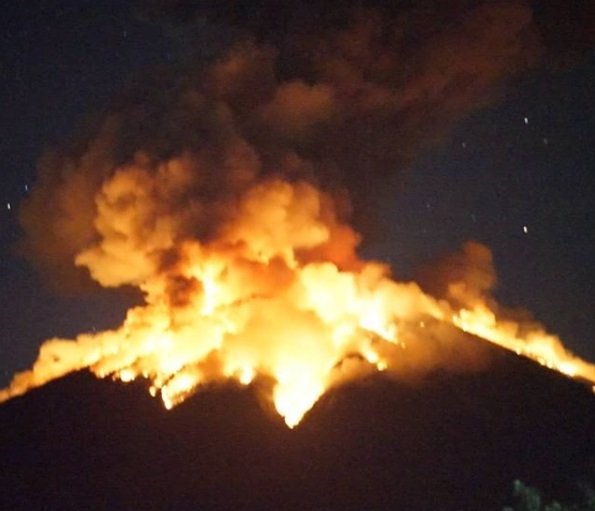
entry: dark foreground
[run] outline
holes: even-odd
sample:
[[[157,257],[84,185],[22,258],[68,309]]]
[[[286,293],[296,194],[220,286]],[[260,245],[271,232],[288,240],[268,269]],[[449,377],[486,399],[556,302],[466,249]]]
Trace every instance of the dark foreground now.
[[[595,397],[588,388],[510,354],[497,352],[493,364],[483,372],[463,375],[435,374],[416,386],[407,386],[379,376],[326,395],[296,430],[289,431],[278,417],[261,407],[255,389],[230,386],[199,393],[169,413],[150,397],[142,385],[99,381],[87,373],[75,374],[0,406],[0,508],[7,511],[68,510],[277,510],[495,511],[501,509],[516,477],[560,496],[579,477],[588,472],[595,457]]]

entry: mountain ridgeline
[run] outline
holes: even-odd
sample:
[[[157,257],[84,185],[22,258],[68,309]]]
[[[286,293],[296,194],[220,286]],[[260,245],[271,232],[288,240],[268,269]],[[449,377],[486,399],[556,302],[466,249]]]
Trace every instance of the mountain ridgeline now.
[[[326,393],[298,427],[291,431],[260,396],[259,387],[268,383],[257,380],[247,387],[229,383],[202,390],[169,412],[148,395],[142,381],[129,384],[97,379],[87,372],[75,373],[0,405],[0,497],[3,509],[14,511],[59,510],[248,510],[388,510],[424,511],[501,510],[516,478],[563,495],[577,479],[590,472],[595,455],[595,397],[586,386],[498,348],[488,347],[492,361],[484,370],[471,373],[435,372],[412,385],[380,374]]]

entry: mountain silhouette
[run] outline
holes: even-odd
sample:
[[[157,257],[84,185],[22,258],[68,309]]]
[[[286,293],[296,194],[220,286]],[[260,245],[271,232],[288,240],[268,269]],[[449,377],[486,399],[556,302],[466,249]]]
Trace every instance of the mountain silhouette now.
[[[166,412],[159,400],[149,397],[144,382],[123,383],[97,379],[87,372],[72,374],[0,405],[0,507],[6,511],[65,510],[319,510],[398,510],[403,511],[500,510],[516,478],[554,493],[564,492],[591,469],[595,454],[595,397],[588,387],[500,349],[489,346],[492,362],[482,371],[455,374],[438,370],[412,385],[381,374],[327,392],[295,430],[289,430],[261,396],[265,381],[245,387],[230,383],[205,388],[174,409]]]

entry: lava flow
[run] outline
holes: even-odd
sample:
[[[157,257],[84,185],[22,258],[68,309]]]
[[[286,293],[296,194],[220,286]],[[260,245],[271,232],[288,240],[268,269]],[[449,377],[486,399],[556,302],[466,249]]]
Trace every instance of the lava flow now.
[[[48,151],[40,161],[38,180],[20,210],[25,239],[23,253],[58,284],[93,280],[105,288],[132,286],[143,292],[144,304],[131,308],[119,329],[45,341],[33,368],[16,375],[0,396],[1,402],[76,370],[87,368],[98,376],[130,381],[142,377],[170,409],[205,384],[230,378],[246,385],[258,377],[272,383],[270,397],[290,428],[294,427],[327,389],[374,371],[425,371],[442,363],[440,341],[453,336],[464,338],[463,347],[483,338],[563,373],[595,382],[595,367],[569,354],[558,339],[536,324],[498,306],[489,294],[495,281],[490,251],[478,243],[465,244],[456,271],[447,277],[440,293],[423,284],[395,282],[387,265],[358,258],[359,235],[348,221],[373,216],[380,186],[388,190],[403,169],[410,168],[420,152],[443,138],[449,126],[486,102],[503,83],[538,65],[547,50],[542,32],[550,25],[534,21],[533,1],[450,1],[419,6],[414,2],[286,2],[259,2],[259,8],[240,1],[236,10],[220,2],[196,2],[196,18],[240,25],[225,53],[185,68],[176,66],[134,83],[68,147]],[[458,365],[472,370],[472,357],[462,356]]]
[[[329,387],[374,370],[389,372],[406,350],[421,348],[433,323],[447,323],[565,373],[595,381],[595,368],[567,353],[556,338],[535,329],[522,332],[522,325],[499,320],[478,293],[461,282],[451,285],[451,299],[436,299],[422,291],[417,284],[392,281],[386,265],[358,260],[355,254],[358,237],[350,227],[338,221],[330,197],[308,183],[270,179],[248,188],[238,201],[230,219],[208,244],[190,240],[176,242],[173,229],[179,229],[182,219],[167,215],[156,217],[153,232],[137,233],[146,222],[139,205],[160,201],[160,195],[172,192],[171,183],[186,183],[194,174],[181,162],[170,162],[151,174],[140,162],[119,170],[103,186],[98,196],[97,230],[104,236],[101,242],[77,256],[77,264],[87,266],[95,279],[106,286],[133,282],[143,291],[147,304],[130,309],[123,325],[117,330],[81,335],[75,340],[52,339],[43,344],[33,369],[16,375],[9,388],[0,393],[3,401],[75,370],[88,368],[99,377],[109,376],[125,381],[146,377],[153,395],[159,394],[168,409],[180,403],[202,384],[228,377],[248,385],[257,374],[273,378],[273,403],[290,428],[295,426]],[[476,243],[466,246],[467,253],[489,258],[489,251]],[[168,252],[171,260],[164,261],[153,257],[158,250]],[[454,298],[467,306],[454,310]]]

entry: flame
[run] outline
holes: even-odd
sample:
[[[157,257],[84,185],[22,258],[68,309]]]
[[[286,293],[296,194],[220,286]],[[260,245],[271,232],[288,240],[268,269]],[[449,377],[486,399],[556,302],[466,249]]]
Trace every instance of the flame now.
[[[479,304],[473,310],[463,309],[457,312],[452,318],[453,324],[463,330],[537,362],[544,366],[574,378],[581,378],[591,382],[595,381],[595,366],[580,359],[565,349],[560,339],[540,329],[533,330],[523,335],[519,330],[520,325],[511,321],[498,321],[494,313],[483,304]]]
[[[141,378],[150,380],[150,395],[160,396],[167,410],[175,407],[205,383],[229,378],[247,386],[259,375],[274,380],[271,399],[289,427],[294,427],[330,387],[370,371],[391,371],[403,354],[422,342],[432,323],[448,324],[523,355],[560,372],[595,382],[595,367],[569,354],[556,337],[534,329],[523,333],[520,324],[500,320],[480,297],[472,307],[456,308],[447,300],[439,300],[423,292],[417,284],[392,281],[388,267],[378,262],[359,260],[355,252],[359,236],[347,225],[338,220],[330,197],[309,183],[270,179],[251,186],[240,196],[226,224],[207,242],[179,236],[181,218],[165,214],[152,220],[152,228],[137,236],[142,203],[158,178],[137,167],[120,169],[103,187],[97,198],[96,228],[103,238],[79,254],[76,263],[87,267],[95,279],[106,286],[133,283],[144,292],[145,304],[131,309],[120,329],[79,335],[75,340],[52,339],[45,342],[32,369],[16,375],[8,388],[0,391],[2,401],[76,370],[87,368],[99,377],[111,377],[126,382]]]

